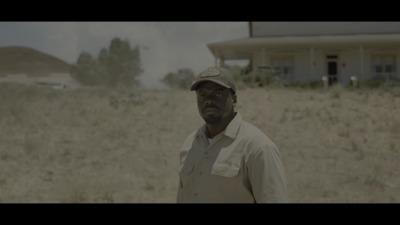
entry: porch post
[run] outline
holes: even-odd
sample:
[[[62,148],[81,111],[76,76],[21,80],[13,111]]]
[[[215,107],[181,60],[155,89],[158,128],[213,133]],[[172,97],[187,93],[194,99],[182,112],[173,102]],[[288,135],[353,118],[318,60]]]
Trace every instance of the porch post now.
[[[265,60],[265,49],[263,48],[261,49],[262,59],[262,64],[263,66],[266,65]]]
[[[218,62],[220,55],[218,50],[216,50],[215,57],[215,67],[218,67]]]
[[[360,57],[360,73],[359,80],[362,80],[364,73],[364,50],[363,46],[361,46],[359,47]]]
[[[311,77],[314,77],[314,47],[310,47],[310,65]]]
[[[224,58],[222,55],[220,58],[220,67],[224,67]]]

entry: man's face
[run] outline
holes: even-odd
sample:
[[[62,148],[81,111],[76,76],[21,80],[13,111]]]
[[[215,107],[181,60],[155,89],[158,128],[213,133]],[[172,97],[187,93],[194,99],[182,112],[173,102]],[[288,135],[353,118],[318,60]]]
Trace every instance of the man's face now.
[[[229,89],[215,83],[211,82],[205,82],[200,84],[196,91],[198,108],[200,114],[205,121],[209,124],[214,124],[225,121],[227,119],[229,119],[229,115],[233,112],[233,104],[236,103],[236,95],[233,95]]]

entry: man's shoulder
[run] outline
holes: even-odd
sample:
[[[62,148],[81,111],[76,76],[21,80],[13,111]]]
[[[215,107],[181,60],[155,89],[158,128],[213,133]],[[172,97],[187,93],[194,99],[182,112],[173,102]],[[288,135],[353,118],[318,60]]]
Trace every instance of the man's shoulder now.
[[[267,154],[268,155],[273,153],[274,154],[280,154],[278,148],[272,140],[260,129],[254,125],[248,122],[244,121],[242,121],[242,123],[240,131],[241,135],[240,136],[240,141],[243,147],[244,145],[246,150],[245,153],[254,156],[258,158],[259,156]]]
[[[182,142],[181,150],[187,148],[184,146],[191,146],[194,141],[201,131],[201,128],[193,131],[188,135],[186,137],[183,143]]]
[[[259,136],[263,137],[267,137],[267,135],[259,128],[255,125],[243,120],[242,120],[241,124],[241,128],[243,132],[243,135],[253,137],[259,137]]]
[[[193,131],[188,135],[186,137],[185,142],[188,141],[193,140],[198,134],[200,130],[201,129],[198,129]]]
[[[261,129],[254,125],[246,121],[242,120],[241,125],[240,134],[241,138],[246,139],[244,140],[250,141],[257,145],[274,145],[274,143],[272,141]]]

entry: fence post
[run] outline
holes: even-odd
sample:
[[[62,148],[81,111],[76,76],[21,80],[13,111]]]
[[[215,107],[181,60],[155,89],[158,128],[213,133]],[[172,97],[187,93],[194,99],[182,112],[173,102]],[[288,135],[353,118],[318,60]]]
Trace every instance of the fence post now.
[[[351,76],[350,79],[351,86],[356,87],[358,86],[357,81],[357,77],[355,76]]]
[[[328,83],[328,77],[326,76],[322,76],[323,87],[326,88],[327,88],[329,84]]]

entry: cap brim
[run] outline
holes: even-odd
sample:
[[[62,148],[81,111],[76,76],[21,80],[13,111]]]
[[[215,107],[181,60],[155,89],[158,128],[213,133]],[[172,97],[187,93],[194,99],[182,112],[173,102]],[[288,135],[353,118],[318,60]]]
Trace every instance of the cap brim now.
[[[218,80],[208,79],[201,79],[203,80],[199,80],[192,84],[192,85],[190,90],[192,91],[197,90],[198,87],[201,83],[206,82],[213,82],[229,89],[230,87],[231,89],[231,87],[227,85],[223,82]]]

